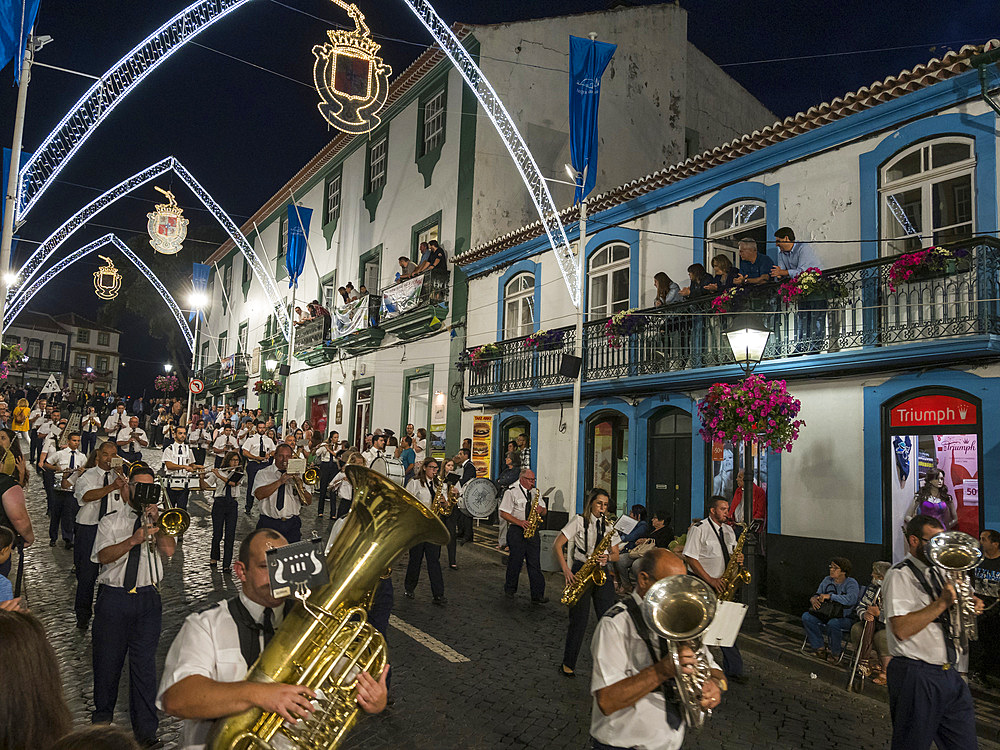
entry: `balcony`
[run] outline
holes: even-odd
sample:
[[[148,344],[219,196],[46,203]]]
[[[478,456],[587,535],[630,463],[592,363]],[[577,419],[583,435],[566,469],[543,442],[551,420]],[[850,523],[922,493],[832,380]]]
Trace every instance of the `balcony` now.
[[[248,378],[248,368],[245,354],[238,353],[212,363],[196,371],[195,376],[205,383],[206,390],[214,395],[218,395],[224,392],[231,392],[239,390],[246,385]]]
[[[352,355],[364,354],[379,347],[386,333],[378,324],[382,297],[375,295],[366,295],[356,300],[335,308],[331,313],[331,317],[321,316],[296,327],[294,356],[313,367],[336,359],[340,350]]]
[[[448,311],[449,297],[449,277],[428,271],[416,277],[399,282],[382,291],[380,308],[379,327],[403,340],[411,340],[433,332],[439,328]]]
[[[924,365],[1000,358],[1000,282],[1000,242],[991,238],[976,238],[945,246],[960,257],[931,272],[916,272],[907,281],[892,283],[889,273],[895,258],[891,257],[830,269],[824,273],[825,291],[788,303],[779,297],[777,284],[754,288],[736,301],[726,314],[713,310],[714,294],[662,308],[640,310],[637,329],[611,346],[605,331],[607,318],[584,324],[582,386],[588,395],[643,391],[656,387],[694,389],[741,376],[724,333],[736,315],[752,314],[772,332],[758,373],[790,378],[885,370]],[[463,357],[468,398],[481,403],[540,402],[567,397],[572,391],[572,380],[557,373],[564,352],[573,353],[575,329],[561,327],[562,341],[539,350],[530,346],[525,337],[497,342],[495,351],[473,361],[468,350]]]
[[[62,373],[66,371],[68,363],[64,360],[29,356],[26,361],[20,369],[27,372],[38,373]]]

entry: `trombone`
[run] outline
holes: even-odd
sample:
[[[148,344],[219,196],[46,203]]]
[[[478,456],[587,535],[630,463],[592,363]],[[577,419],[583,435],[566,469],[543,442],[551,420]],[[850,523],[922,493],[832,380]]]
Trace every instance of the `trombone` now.
[[[164,509],[160,515],[156,525],[163,534],[174,537],[181,535],[189,528],[191,520],[188,512],[184,509],[172,505],[165,488],[160,484],[162,492]],[[145,462],[141,460],[130,462],[115,456],[112,460],[112,469],[119,470],[118,473],[127,481],[131,479],[134,470],[141,467],[150,468]],[[141,512],[148,511],[148,505],[135,509]],[[116,465],[118,460],[122,461],[120,465]],[[119,471],[124,467],[125,471]]]

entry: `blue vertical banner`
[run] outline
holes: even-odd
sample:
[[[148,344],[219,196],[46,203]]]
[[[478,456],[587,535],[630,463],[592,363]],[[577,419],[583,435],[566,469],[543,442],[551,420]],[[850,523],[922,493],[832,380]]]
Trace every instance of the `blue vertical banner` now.
[[[192,287],[195,294],[202,295],[206,292],[208,284],[211,267],[209,265],[198,263],[193,263]],[[189,315],[189,322],[194,319],[194,310]],[[204,312],[202,310],[201,315],[201,321],[205,320]]]
[[[286,267],[289,277],[289,288],[297,287],[297,281],[304,268],[307,245],[306,240],[312,213],[312,209],[300,207],[293,203],[288,206],[287,224],[288,228],[287,236]]]
[[[570,36],[569,122],[570,126],[570,145],[572,165],[578,174],[586,173],[582,182],[578,177],[574,203],[580,203],[595,187],[597,175],[598,145],[598,118],[601,78],[616,49],[616,45],[599,41]]]
[[[35,22],[40,0],[0,0],[0,68],[5,67],[11,60],[15,60],[14,71],[15,84],[19,83],[22,62],[28,39]]]

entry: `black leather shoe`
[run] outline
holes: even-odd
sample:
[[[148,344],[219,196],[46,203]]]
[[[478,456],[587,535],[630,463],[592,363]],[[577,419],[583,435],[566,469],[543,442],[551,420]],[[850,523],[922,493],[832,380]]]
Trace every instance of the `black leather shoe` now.
[[[443,606],[447,603],[447,599],[443,596],[441,597],[435,597],[433,600],[434,605]]]
[[[76,627],[80,630],[86,630],[89,626],[89,620],[86,619],[78,618]]]
[[[531,601],[532,604],[544,604],[549,602],[549,598],[545,597],[539,598],[532,598]]]
[[[404,590],[404,596],[409,599],[414,599],[414,593],[409,591]]]
[[[506,598],[513,599],[515,596],[515,592],[507,591],[505,589],[504,594]]]
[[[73,544],[73,543],[67,540],[68,541],[64,541],[64,545],[66,550],[72,550],[74,545]]]
[[[50,540],[49,545],[51,547],[55,547],[57,542],[56,540]]]

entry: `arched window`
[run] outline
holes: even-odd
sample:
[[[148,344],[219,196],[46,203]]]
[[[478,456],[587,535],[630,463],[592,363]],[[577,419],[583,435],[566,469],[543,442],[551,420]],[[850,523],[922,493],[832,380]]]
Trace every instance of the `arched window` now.
[[[731,204],[715,213],[706,223],[704,230],[706,239],[706,256],[704,262],[705,268],[711,273],[711,259],[717,255],[725,255],[735,267],[739,267],[738,240],[749,237],[757,241],[759,252],[764,253],[768,242],[766,223],[766,208],[763,202],[755,200],[743,200]]]
[[[895,156],[880,170],[880,237],[891,241],[881,243],[883,255],[892,255],[919,249],[929,244],[941,244],[973,235],[975,209],[973,192],[975,161],[972,140],[957,136],[946,136],[914,145]]]
[[[534,303],[535,281],[534,274],[525,272],[517,275],[507,283],[504,289],[504,339],[513,339],[533,333],[535,317]]]
[[[589,314],[592,319],[611,316],[618,312],[628,309],[630,304],[630,245],[623,243],[612,243],[594,252],[589,261],[588,288]]]

